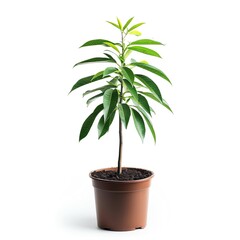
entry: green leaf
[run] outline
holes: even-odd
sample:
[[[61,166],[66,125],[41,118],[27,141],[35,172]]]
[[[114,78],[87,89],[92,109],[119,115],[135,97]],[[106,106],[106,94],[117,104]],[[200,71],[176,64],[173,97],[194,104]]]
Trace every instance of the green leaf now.
[[[120,20],[119,19],[118,17],[117,19],[118,25],[120,30],[122,30],[122,24]]]
[[[123,67],[121,68],[123,76],[132,84],[133,84],[134,80],[134,74],[130,68],[126,67]]]
[[[117,111],[114,110],[107,121],[105,123],[104,119],[104,115],[101,117],[98,123],[98,137],[99,139],[108,132],[109,129],[114,119],[115,115],[115,112]]]
[[[171,112],[173,113],[172,109],[170,107],[167,102],[166,102],[163,98],[161,102],[159,99],[160,98],[155,97],[152,93],[139,91],[139,93],[140,93],[156,101],[162,105],[166,108]]]
[[[132,52],[131,50],[127,50],[127,51],[124,55],[125,61],[128,57]]]
[[[104,55],[105,55],[114,62],[117,63],[117,62],[110,54],[104,53]],[[106,51],[107,51],[107,50],[106,49]],[[115,54],[115,53],[114,52],[114,54]]]
[[[137,36],[141,36],[142,34],[140,31],[134,30],[130,32],[129,33],[129,34]]]
[[[109,67],[105,69],[103,73],[103,76],[106,76],[118,70],[117,68],[113,67]]]
[[[110,85],[104,85],[104,86],[96,88],[96,89],[89,90],[84,93],[83,92],[83,97],[89,94],[94,92],[99,91],[105,92],[107,90],[111,88],[114,88],[114,86]]]
[[[154,95],[152,93],[139,91],[139,93],[140,93],[158,102],[159,103],[161,103],[160,99]]]
[[[147,64],[149,63],[145,60],[141,60],[140,63],[144,63]]]
[[[136,62],[132,62],[131,64],[132,66],[136,66],[151,72],[161,77],[166,80],[171,84],[171,83],[167,76],[159,69],[151,65],[144,63]]]
[[[116,107],[118,100],[118,93],[116,89],[109,89],[105,91],[103,97],[104,113],[104,121],[106,122]]]
[[[138,40],[130,43],[130,45],[164,45],[160,42],[149,39],[140,39],[142,40]]]
[[[147,87],[142,84],[135,81],[133,84],[137,87],[141,88],[139,87],[144,88],[145,88]]]
[[[136,88],[130,84],[128,80],[123,79],[123,81],[130,93],[133,97],[134,99],[138,101],[138,96]]]
[[[152,113],[153,112],[155,115],[156,113],[152,107],[150,107]]]
[[[76,63],[73,67],[75,67],[81,64],[96,62],[113,62],[113,60],[108,58],[100,57],[97,57],[89,59]]]
[[[147,100],[143,95],[139,94],[138,95],[138,101],[139,103],[147,113],[151,116],[151,112],[149,104]]]
[[[103,104],[99,104],[101,105],[98,105],[92,113],[93,114],[90,114],[84,122],[81,129],[79,137],[79,141],[80,141],[87,136],[92,126],[94,121],[97,116],[103,109]]]
[[[98,123],[98,139],[99,139],[108,132],[109,128],[109,124],[108,120],[106,123],[104,120],[104,116],[103,114]]]
[[[106,78],[110,77],[108,76],[104,77],[101,75],[100,75],[93,79],[94,75],[93,75],[86,77],[79,80],[75,83],[69,93],[70,93],[74,90],[87,84],[89,84],[96,81]]]
[[[88,107],[93,101],[94,101],[98,98],[102,96],[103,96],[104,93],[103,92],[101,93],[96,95],[88,99],[86,103]]]
[[[131,18],[127,21],[123,27],[123,30],[125,30],[131,22],[132,21],[134,17]]]
[[[120,53],[119,49],[112,43],[106,42],[105,44],[117,51],[119,53]]]
[[[137,131],[139,135],[142,140],[142,142],[145,136],[145,125],[142,117],[141,116],[135,109],[131,108],[131,110],[135,126]]]
[[[108,21],[107,20],[108,23],[121,30],[118,25],[112,22]]]
[[[144,118],[144,119],[148,126],[150,130],[153,137],[155,144],[156,142],[156,134],[153,126],[150,119],[149,118],[145,111],[139,107],[137,107],[138,109],[142,114]]]
[[[163,99],[162,100],[161,104],[171,112],[173,113],[172,109],[170,107],[167,102]]]
[[[118,84],[118,77],[114,77],[111,81],[108,81],[109,84],[116,87]]]
[[[118,108],[119,110],[119,114],[122,121],[126,129],[127,129],[128,124],[130,117],[131,113],[130,109],[128,105],[123,103],[124,104],[119,104]]]
[[[128,49],[142,53],[153,56],[161,58],[161,56],[155,51],[151,49],[145,47],[139,46],[129,46]]]
[[[98,77],[103,75],[103,71],[99,71],[101,72],[96,73],[91,80],[91,81]]]
[[[146,23],[142,22],[137,24],[136,24],[132,26],[132,27],[128,29],[128,33],[129,32],[144,24]]]
[[[105,45],[105,42],[113,43],[111,41],[104,39],[93,39],[95,40],[91,40],[85,43],[81,46],[80,45],[80,49],[82,47],[90,46],[99,45]]]
[[[136,77],[151,91],[155,96],[155,97],[159,98],[160,101],[162,101],[162,97],[159,89],[157,85],[148,77],[144,75],[136,74],[135,73],[135,77]]]
[[[113,54],[118,58],[119,58],[119,55],[117,53],[107,49],[106,51],[105,49],[105,52],[109,52]],[[115,59],[114,59],[116,63],[117,63]],[[104,52],[104,54],[105,54],[105,53]],[[113,57],[112,58],[113,60]]]

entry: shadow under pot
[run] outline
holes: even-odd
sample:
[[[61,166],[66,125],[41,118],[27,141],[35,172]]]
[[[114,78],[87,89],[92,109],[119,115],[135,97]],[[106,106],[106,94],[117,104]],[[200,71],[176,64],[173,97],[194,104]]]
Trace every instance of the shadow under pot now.
[[[100,169],[90,173],[90,178],[92,178],[92,183],[94,188],[95,196],[96,210],[98,227],[102,229],[110,230],[115,231],[128,231],[132,230],[145,228],[147,220],[148,201],[149,189],[153,175],[153,172],[146,170],[142,169],[136,169],[140,171],[148,171],[150,176],[142,179],[136,180],[123,180],[125,181],[114,180],[100,179],[93,176],[93,173],[104,171],[117,171],[117,168],[106,168],[104,169]],[[135,168],[122,168],[125,169],[132,169],[136,170]]]

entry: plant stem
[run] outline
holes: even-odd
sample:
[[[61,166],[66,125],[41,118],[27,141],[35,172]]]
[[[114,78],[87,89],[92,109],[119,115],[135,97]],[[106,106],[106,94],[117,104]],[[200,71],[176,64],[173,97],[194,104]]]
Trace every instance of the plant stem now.
[[[118,163],[118,167],[117,171],[119,176],[122,172],[122,153],[123,139],[122,128],[122,124],[121,119],[119,114],[119,148]],[[125,66],[124,51],[125,51],[124,46],[124,41],[123,32],[121,32],[121,36],[122,52],[122,56],[121,67],[123,67]],[[119,104],[123,103],[122,102],[123,94],[123,82],[121,78],[121,84],[120,95],[120,99]]]
[[[120,116],[119,117],[119,148],[118,163],[118,174],[119,176],[122,172],[122,147],[123,143],[122,128],[122,124]],[[123,84],[121,83],[120,101],[120,105],[122,101],[122,94],[123,88]]]

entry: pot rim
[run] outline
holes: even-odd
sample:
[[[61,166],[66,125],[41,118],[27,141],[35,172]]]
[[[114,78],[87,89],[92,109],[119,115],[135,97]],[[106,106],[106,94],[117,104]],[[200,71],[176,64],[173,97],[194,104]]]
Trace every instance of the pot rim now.
[[[107,168],[103,168],[94,170],[89,173],[89,177],[94,180],[99,181],[105,182],[120,183],[135,183],[147,181],[152,178],[154,177],[154,172],[150,170],[142,168],[130,167],[122,167],[122,169],[132,169],[145,170],[151,172],[151,176],[150,176],[146,178],[135,180],[116,180],[100,179],[92,176],[92,173],[96,171],[109,170],[117,169],[117,167],[109,167]]]

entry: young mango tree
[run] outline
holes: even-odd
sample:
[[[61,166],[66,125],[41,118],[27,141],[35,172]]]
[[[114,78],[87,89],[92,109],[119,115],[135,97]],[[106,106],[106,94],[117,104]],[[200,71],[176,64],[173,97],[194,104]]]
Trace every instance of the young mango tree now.
[[[131,25],[133,18],[131,18],[123,25],[117,17],[117,22],[107,22],[117,28],[121,35],[120,41],[116,43],[105,39],[96,39],[85,42],[80,48],[101,45],[105,47],[104,56],[92,58],[76,63],[74,67],[89,63],[98,63],[102,62],[109,63],[110,66],[93,75],[82,78],[74,84],[70,92],[88,84],[94,83],[101,80],[104,84],[100,87],[86,91],[82,96],[98,92],[97,94],[89,98],[86,103],[88,105],[98,98],[102,98],[102,103],[98,105],[90,115],[85,120],[80,130],[79,141],[85,138],[88,134],[96,118],[100,113],[102,114],[98,122],[98,137],[100,138],[107,133],[118,111],[119,129],[119,142],[118,165],[117,171],[119,175],[122,173],[122,146],[123,142],[122,129],[122,124],[127,129],[130,118],[132,117],[134,122],[135,127],[141,139],[144,140],[147,125],[156,143],[156,134],[154,128],[150,119],[154,111],[150,105],[148,99],[154,100],[169,110],[172,111],[168,104],[163,98],[158,86],[149,76],[135,73],[135,69],[143,69],[156,75],[166,81],[171,83],[168,77],[158,68],[149,64],[145,61],[128,60],[130,55],[134,52],[137,52],[159,58],[161,58],[158,52],[145,46],[152,45],[163,45],[161,42],[149,39],[141,39],[131,42],[127,41],[127,36],[130,34],[137,36],[142,35],[137,29],[144,24],[143,22]]]

